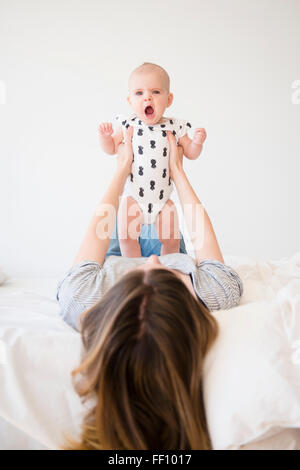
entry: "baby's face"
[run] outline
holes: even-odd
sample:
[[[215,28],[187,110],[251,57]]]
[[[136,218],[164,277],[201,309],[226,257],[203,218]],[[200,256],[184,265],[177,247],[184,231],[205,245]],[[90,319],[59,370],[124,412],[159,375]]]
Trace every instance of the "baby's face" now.
[[[158,72],[148,72],[146,73],[136,73],[131,79],[129,93],[127,100],[130,105],[139,118],[148,125],[159,123],[166,108],[170,106],[173,100],[173,94],[167,91],[163,78]]]

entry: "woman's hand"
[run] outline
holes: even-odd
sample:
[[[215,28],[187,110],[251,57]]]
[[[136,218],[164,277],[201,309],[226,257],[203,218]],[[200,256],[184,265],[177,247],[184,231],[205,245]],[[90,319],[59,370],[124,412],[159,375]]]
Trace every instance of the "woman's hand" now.
[[[133,127],[129,126],[126,131],[125,136],[125,143],[123,143],[119,144],[117,152],[118,155],[117,160],[117,169],[123,172],[127,175],[131,172],[133,157],[132,143]]]
[[[169,142],[170,151],[169,158],[169,170],[171,179],[174,179],[174,173],[177,171],[182,171],[183,169],[183,149],[181,146],[177,146],[176,140],[175,137],[171,131],[167,131],[167,135]]]

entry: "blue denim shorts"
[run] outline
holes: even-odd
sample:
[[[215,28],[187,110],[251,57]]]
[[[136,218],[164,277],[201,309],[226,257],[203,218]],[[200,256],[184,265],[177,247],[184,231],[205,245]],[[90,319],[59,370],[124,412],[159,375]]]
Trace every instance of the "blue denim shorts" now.
[[[141,249],[141,257],[148,257],[151,255],[155,255],[160,256],[161,250],[161,243],[157,235],[155,224],[142,225],[140,235],[138,239]],[[121,253],[119,243],[117,225],[117,220],[111,237],[109,248],[105,257],[105,258],[112,255],[121,256]],[[182,235],[180,232],[180,247],[179,252],[187,254],[184,240]]]

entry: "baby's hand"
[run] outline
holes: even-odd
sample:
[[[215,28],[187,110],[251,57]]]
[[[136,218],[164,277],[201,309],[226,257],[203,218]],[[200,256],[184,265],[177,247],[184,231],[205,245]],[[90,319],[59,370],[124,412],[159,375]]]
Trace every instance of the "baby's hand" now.
[[[109,138],[113,133],[112,123],[102,123],[99,125],[99,129],[100,137],[101,137],[105,139]]]
[[[196,128],[195,131],[194,135],[193,142],[194,143],[198,145],[202,145],[204,142],[206,138],[206,132],[204,128]]]

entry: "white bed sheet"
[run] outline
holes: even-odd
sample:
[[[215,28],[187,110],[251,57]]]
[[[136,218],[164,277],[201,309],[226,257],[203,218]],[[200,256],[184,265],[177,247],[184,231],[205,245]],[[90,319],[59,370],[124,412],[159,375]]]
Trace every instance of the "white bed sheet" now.
[[[70,372],[79,362],[80,352],[80,336],[59,317],[59,307],[55,297],[57,279],[27,279],[15,278],[0,287],[0,416],[2,420],[0,424],[1,448],[5,433],[3,429],[8,430],[13,440],[13,428],[17,429],[15,442],[5,443],[15,448],[28,446],[28,442],[24,440],[24,434],[31,438],[35,448],[38,443],[47,449],[58,449],[63,430],[74,432],[78,428],[83,410],[78,397],[72,387]]]
[[[76,438],[84,410],[72,386],[70,372],[79,363],[81,346],[80,335],[62,321],[58,314],[59,307],[55,298],[57,279],[43,279],[13,278],[0,287],[0,449],[57,449],[62,441],[63,432],[69,432]],[[276,261],[259,261],[248,258],[229,256],[225,257],[225,262],[237,270],[244,282],[244,294],[240,305],[251,304],[252,309],[254,302],[271,301],[288,285],[299,278],[300,252],[292,256]],[[291,429],[287,424],[286,429],[280,429],[272,436],[265,436],[235,448],[242,449],[300,449],[300,429]],[[232,314],[229,309],[226,314]],[[300,304],[298,312],[300,316]]]

